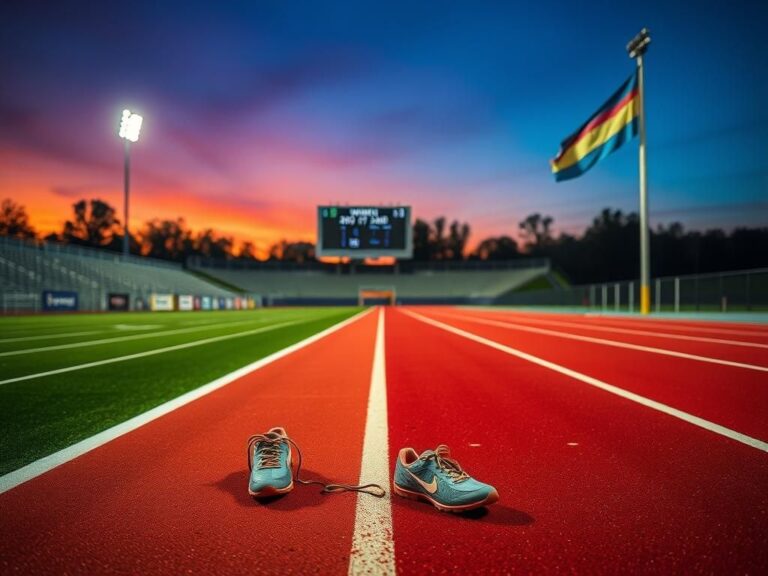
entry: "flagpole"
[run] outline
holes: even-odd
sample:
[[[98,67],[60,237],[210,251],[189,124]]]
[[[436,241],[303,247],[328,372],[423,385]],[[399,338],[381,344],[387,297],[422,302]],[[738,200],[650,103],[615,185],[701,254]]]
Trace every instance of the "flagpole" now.
[[[650,233],[648,213],[647,177],[646,168],[646,137],[644,103],[644,73],[643,56],[651,40],[648,29],[643,28],[640,33],[631,40],[627,47],[630,58],[636,58],[638,79],[639,105],[638,119],[639,123],[639,176],[640,196],[639,200],[640,206],[640,306],[641,314],[646,315],[650,313],[651,294],[650,289]]]

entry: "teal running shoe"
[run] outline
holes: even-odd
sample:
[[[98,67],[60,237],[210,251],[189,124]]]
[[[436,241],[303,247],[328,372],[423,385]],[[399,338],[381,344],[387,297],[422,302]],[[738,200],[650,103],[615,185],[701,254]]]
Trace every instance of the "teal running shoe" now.
[[[403,448],[399,453],[395,467],[393,489],[396,494],[405,498],[428,501],[439,510],[451,512],[462,512],[495,503],[499,498],[498,493],[494,487],[476,480],[469,476],[461,467],[457,461],[451,458],[448,446],[440,445],[434,450],[428,450],[419,455],[411,448]]]
[[[250,474],[248,491],[250,495],[256,498],[265,498],[285,494],[294,489],[293,448],[297,456],[295,475],[295,482],[306,485],[319,485],[323,487],[321,493],[326,494],[349,491],[363,492],[380,498],[385,495],[384,489],[378,484],[351,485],[347,484],[329,484],[316,480],[308,480],[299,478],[302,462],[302,454],[297,444],[290,438],[283,427],[274,427],[266,433],[251,436],[248,441],[248,463]]]
[[[282,427],[276,427],[263,434],[252,435],[248,442],[248,461],[250,472],[249,486],[248,490],[250,495],[257,498],[274,496],[290,492],[294,487],[292,468],[292,458],[290,440]]]

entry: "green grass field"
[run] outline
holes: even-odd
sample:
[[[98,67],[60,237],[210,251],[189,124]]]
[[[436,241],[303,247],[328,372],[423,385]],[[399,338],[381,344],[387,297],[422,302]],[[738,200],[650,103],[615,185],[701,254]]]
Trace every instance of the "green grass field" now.
[[[316,333],[359,312],[360,308],[292,308],[246,311],[106,314],[17,317],[0,318],[0,474],[4,474],[110,427]]]

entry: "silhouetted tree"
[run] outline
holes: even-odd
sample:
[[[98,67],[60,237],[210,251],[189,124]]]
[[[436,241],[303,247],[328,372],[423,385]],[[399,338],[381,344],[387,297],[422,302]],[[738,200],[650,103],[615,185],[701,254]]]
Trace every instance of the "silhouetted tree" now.
[[[445,242],[444,258],[451,260],[462,260],[464,257],[464,251],[470,235],[470,228],[469,224],[459,222],[455,220],[450,225],[448,237]]]
[[[315,245],[308,242],[289,242],[286,239],[272,245],[269,250],[269,259],[295,262],[300,263],[311,261],[315,259]]]
[[[511,237],[505,235],[497,237],[490,237],[480,242],[473,253],[473,256],[481,260],[507,260],[519,257],[517,242]]]
[[[539,254],[552,241],[551,230],[551,226],[554,220],[550,215],[543,216],[537,212],[529,215],[518,224],[519,229],[525,242],[527,252],[531,254]]]
[[[92,199],[88,201],[84,199],[73,204],[73,219],[66,221],[60,237],[63,242],[74,244],[97,247],[105,247],[111,244],[118,238],[122,238],[122,232],[120,220],[116,218],[115,209],[107,203],[99,199]]]
[[[232,257],[232,250],[234,242],[233,237],[219,236],[212,229],[207,229],[197,234],[194,244],[195,253],[201,256],[217,259],[228,259]]]
[[[0,236],[4,236],[25,239],[32,239],[36,237],[36,233],[33,227],[29,223],[29,219],[24,206],[17,203],[10,199],[4,199],[0,207]]]
[[[417,218],[413,225],[413,256],[414,260],[423,261],[431,260],[430,226],[427,222]]]
[[[189,256],[195,253],[194,243],[192,233],[188,228],[183,217],[175,220],[164,220],[156,219],[146,222],[141,233],[141,247],[142,254],[152,257],[182,262]]]
[[[462,223],[456,220],[452,221],[448,228],[448,232],[446,236],[446,218],[441,216],[435,219],[431,225],[425,221],[418,219],[413,223],[413,254],[414,260],[424,261],[429,260],[462,260],[464,256],[464,251],[470,235],[471,229],[468,223]]]
[[[251,260],[257,260],[256,249],[255,245],[251,241],[246,241],[241,245],[240,250],[237,257],[240,259]]]

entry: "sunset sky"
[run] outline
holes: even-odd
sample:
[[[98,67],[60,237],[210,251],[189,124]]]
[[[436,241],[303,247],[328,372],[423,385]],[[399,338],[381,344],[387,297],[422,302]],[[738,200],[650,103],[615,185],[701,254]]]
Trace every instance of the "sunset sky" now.
[[[132,149],[132,228],[151,218],[185,217],[192,229],[211,227],[264,248],[280,238],[314,240],[317,203],[402,203],[412,205],[417,218],[454,217],[472,224],[472,244],[489,235],[517,234],[517,222],[533,211],[553,215],[556,229],[579,234],[602,207],[637,210],[637,141],[631,142],[582,178],[555,184],[548,166],[562,139],[576,129],[634,70],[624,45],[645,25],[653,34],[646,67],[649,187],[652,225],[678,220],[693,228],[767,225],[768,219],[768,55],[765,45],[768,3],[755,1],[581,2],[288,2],[284,1],[202,2],[47,2],[10,0],[0,5],[0,196],[24,204],[39,232],[59,231],[75,200],[100,197],[122,210],[122,145],[116,134],[121,110],[126,106],[145,116],[141,139]]]

